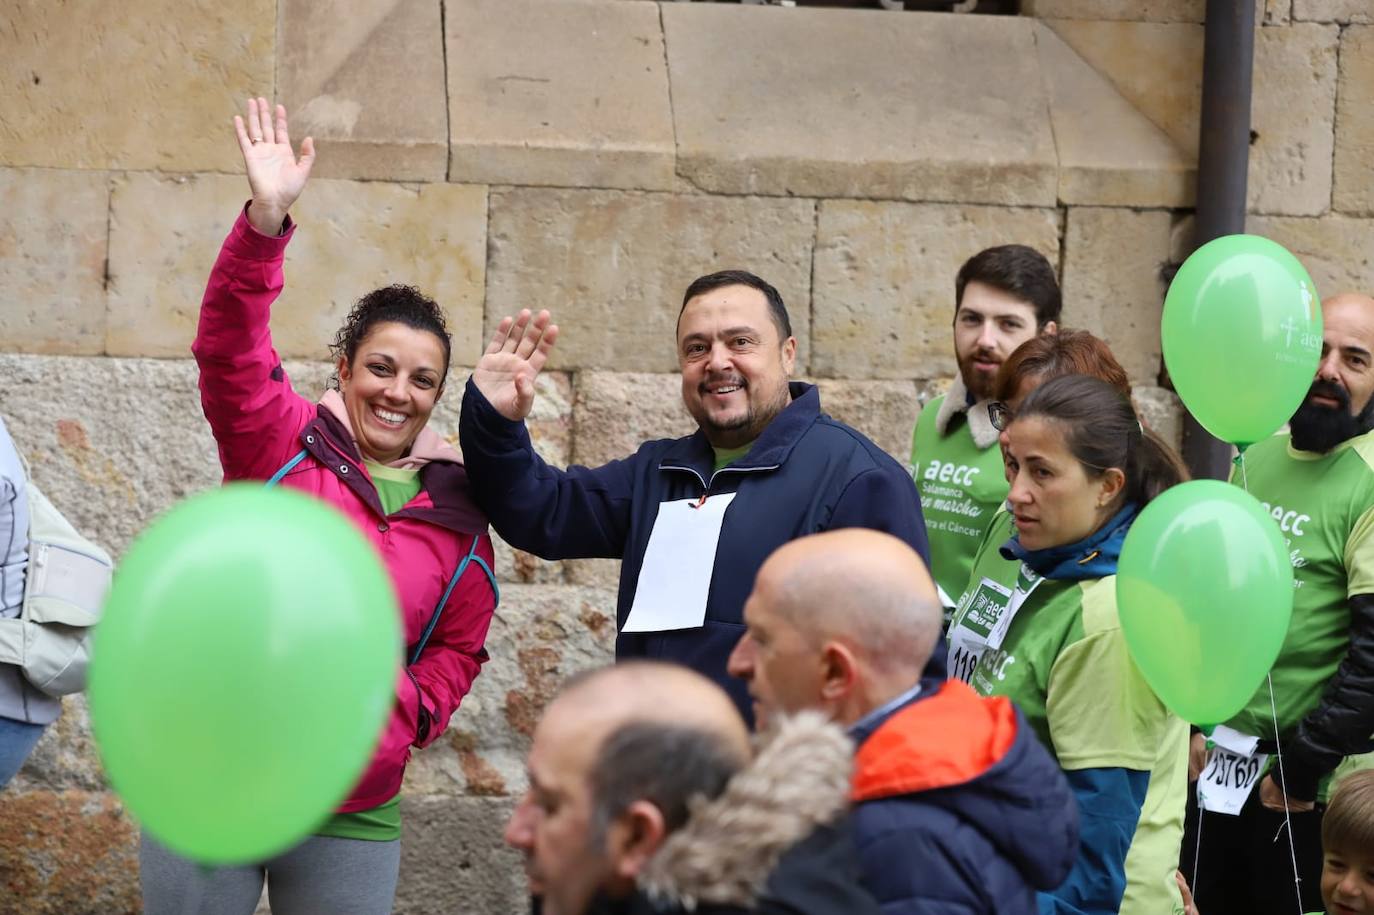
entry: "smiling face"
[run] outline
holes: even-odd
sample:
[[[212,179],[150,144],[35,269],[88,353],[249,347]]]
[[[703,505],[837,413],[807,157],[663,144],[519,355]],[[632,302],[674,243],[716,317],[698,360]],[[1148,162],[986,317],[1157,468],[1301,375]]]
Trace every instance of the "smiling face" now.
[[[351,364],[341,357],[338,364],[340,388],[356,441],[364,457],[386,464],[404,456],[427,421],[441,393],[445,369],[443,344],[433,333],[415,329],[397,322],[384,322],[376,325],[358,345]]]
[[[1349,852],[1341,849],[1327,849],[1324,855],[1322,875],[1320,881],[1322,897],[1329,915],[1355,915],[1359,913],[1374,912],[1374,855]]]
[[[1008,501],[1021,544],[1031,551],[1069,544],[1083,539],[1098,529],[1115,512],[1115,501],[1124,484],[1124,473],[1115,467],[1092,475],[1072,453],[1065,438],[1065,427],[1059,422],[1038,415],[1013,421],[1003,434],[1007,475],[1011,486]]]
[[[706,292],[687,301],[678,323],[678,350],[684,405],[715,448],[736,448],[752,442],[790,401],[788,382],[795,363],[796,340],[792,336],[783,340],[769,312],[768,301],[761,291],[745,285],[730,285]]]
[[[972,280],[965,288],[954,318],[954,339],[957,362],[964,384],[977,400],[990,397],[998,369],[1016,348],[1042,331],[1037,326],[1034,306],[990,285]],[[1055,322],[1048,322],[1042,332],[1054,333]]]

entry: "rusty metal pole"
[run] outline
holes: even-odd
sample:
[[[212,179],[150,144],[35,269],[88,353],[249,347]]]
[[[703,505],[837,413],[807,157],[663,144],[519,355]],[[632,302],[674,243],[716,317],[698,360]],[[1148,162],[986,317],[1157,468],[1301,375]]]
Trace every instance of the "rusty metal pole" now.
[[[1196,247],[1221,236],[1245,232],[1255,26],[1255,4],[1249,0],[1207,0],[1196,205]],[[1231,447],[1208,434],[1190,413],[1184,419],[1183,456],[1195,477],[1228,478]]]

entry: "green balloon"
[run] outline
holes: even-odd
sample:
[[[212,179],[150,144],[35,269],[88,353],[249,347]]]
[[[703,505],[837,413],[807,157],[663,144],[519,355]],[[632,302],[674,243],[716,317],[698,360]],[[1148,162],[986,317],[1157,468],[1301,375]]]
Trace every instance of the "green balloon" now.
[[[1124,542],[1117,573],[1116,592],[1123,634],[1135,663],[1163,703],[1186,720],[1205,727],[1227,721],[1251,699],[1275,661],[1288,630],[1293,601],[1293,572],[1286,546],[1277,525],[1254,497],[1232,484],[1201,479],[1171,487],[1145,507],[1132,526]]]
[[[323,502],[293,491],[244,483],[197,495],[174,508],[137,538],[117,570],[93,644],[88,694],[94,735],[111,785],[149,832],[172,850],[206,864],[229,865],[261,860],[292,846],[326,819],[361,776],[390,712],[403,645],[392,582],[373,548],[346,518]]]
[[[1213,436],[1233,444],[1249,444],[1265,439],[1287,423],[1308,392],[1317,370],[1322,342],[1322,317],[1315,287],[1301,263],[1279,244],[1258,236],[1232,235],[1218,238],[1197,249],[1181,266],[1167,292],[1161,326],[1162,353],[1173,385],[1186,407]]]

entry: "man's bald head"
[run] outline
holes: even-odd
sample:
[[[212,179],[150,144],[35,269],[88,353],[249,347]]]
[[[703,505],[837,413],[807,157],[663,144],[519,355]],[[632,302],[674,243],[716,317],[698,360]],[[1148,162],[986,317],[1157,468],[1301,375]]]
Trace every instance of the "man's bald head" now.
[[[940,634],[941,612],[936,587],[923,561],[907,544],[889,534],[866,529],[847,529],[817,534],[790,542],[774,552],[757,573],[755,591],[770,596],[775,611],[814,643],[841,636],[851,639],[872,663],[886,670],[900,669],[919,673],[924,667]]]
[[[905,543],[887,534],[863,528],[822,533],[793,541],[776,550],[761,567],[745,607],[746,633],[730,658],[730,673],[747,680],[760,722],[766,725],[772,712],[822,707],[839,720],[847,720],[911,687],[917,682],[940,636],[941,611],[935,586],[921,558]]]
[[[704,676],[680,665],[649,661],[630,661],[576,675],[568,680],[559,694],[545,712],[544,722],[575,721],[584,743],[595,745],[609,732],[628,723],[664,723],[696,729],[717,736],[725,745],[736,748],[744,759],[749,755],[749,737],[747,728],[729,697],[719,686]]]
[[[1374,299],[1361,293],[1343,292],[1329,297],[1322,302],[1323,334],[1321,356],[1315,378],[1307,396],[1290,419],[1290,440],[1293,447],[1307,452],[1326,453],[1340,443],[1374,428]]]

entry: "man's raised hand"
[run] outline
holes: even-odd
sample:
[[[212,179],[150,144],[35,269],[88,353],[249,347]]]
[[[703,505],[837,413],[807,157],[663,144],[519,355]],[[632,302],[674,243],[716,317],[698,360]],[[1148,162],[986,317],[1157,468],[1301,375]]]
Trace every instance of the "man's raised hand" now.
[[[253,196],[248,218],[255,228],[267,235],[278,235],[288,211],[301,193],[308,179],[315,157],[313,139],[307,136],[302,143],[299,158],[293,153],[288,133],[286,110],[282,105],[275,106],[275,119],[271,107],[264,98],[248,99],[246,119],[235,115],[234,124]]]
[[[549,311],[541,311],[533,317],[529,310],[523,310],[514,318],[507,316],[502,319],[492,340],[474,370],[472,378],[474,384],[492,406],[509,421],[522,421],[527,417],[533,404],[535,379],[544,366],[558,334],[558,327],[550,323]]]

